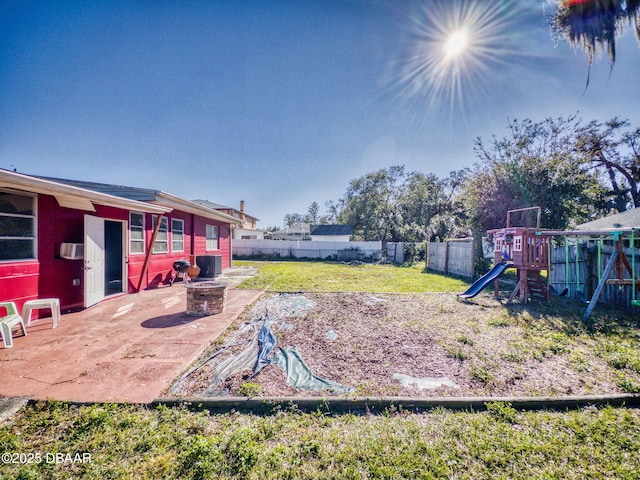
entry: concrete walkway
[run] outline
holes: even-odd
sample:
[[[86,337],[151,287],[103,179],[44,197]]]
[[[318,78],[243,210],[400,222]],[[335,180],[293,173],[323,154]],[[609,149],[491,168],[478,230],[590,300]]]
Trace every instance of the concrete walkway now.
[[[244,276],[232,268],[225,277],[215,279],[229,282],[225,312],[205,317],[186,316],[186,288],[179,281],[171,287],[165,287],[110,299],[80,312],[63,314],[57,328],[53,329],[50,317],[34,321],[25,338],[16,330],[13,349],[5,349],[0,342],[0,396],[12,397],[25,396],[36,399],[88,402],[94,401],[148,403],[160,396],[171,383],[244,309],[261,295],[260,291],[235,289],[232,285]]]

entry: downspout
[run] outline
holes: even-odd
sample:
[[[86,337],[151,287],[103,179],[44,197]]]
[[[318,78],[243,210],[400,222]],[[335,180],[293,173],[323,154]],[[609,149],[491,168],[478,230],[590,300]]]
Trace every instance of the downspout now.
[[[195,214],[191,214],[191,230],[190,249],[190,253],[191,255],[195,255]]]
[[[231,224],[229,224],[229,261],[230,259],[229,267],[233,267],[233,244],[234,226]]]
[[[140,292],[142,284],[147,272],[153,247],[155,243],[159,230],[162,218],[164,217],[164,214],[159,214],[154,229],[145,257],[137,288],[137,292]]]

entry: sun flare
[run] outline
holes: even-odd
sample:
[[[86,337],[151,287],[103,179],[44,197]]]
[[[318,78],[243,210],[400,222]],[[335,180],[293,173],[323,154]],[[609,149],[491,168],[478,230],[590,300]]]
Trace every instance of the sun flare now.
[[[453,32],[448,36],[444,45],[446,55],[450,58],[459,56],[464,52],[468,44],[469,38],[467,31],[465,29],[461,29]]]
[[[410,13],[409,23],[405,26],[408,40],[405,44],[406,55],[398,58],[398,82],[404,97],[414,105],[416,98],[424,97],[431,107],[448,105],[451,111],[464,111],[466,100],[482,98],[486,93],[487,80],[501,72],[500,67],[513,59],[515,51],[510,48],[512,38],[522,17],[519,0],[472,2],[460,0],[434,0],[423,4]]]

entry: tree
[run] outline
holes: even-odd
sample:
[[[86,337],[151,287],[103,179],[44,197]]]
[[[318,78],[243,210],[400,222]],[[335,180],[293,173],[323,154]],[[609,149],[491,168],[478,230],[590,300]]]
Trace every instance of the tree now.
[[[303,223],[305,221],[305,217],[300,214],[296,213],[289,213],[284,216],[284,223],[285,227],[290,227],[294,225],[299,223]]]
[[[401,224],[396,207],[396,194],[404,176],[404,166],[391,166],[350,181],[345,196],[340,200],[343,207],[340,220],[350,225],[353,231],[354,238],[366,241],[397,241],[399,237],[399,229]]]
[[[450,226],[457,222],[451,218],[450,202],[445,192],[446,183],[434,175],[415,172],[405,173],[404,166],[393,166],[366,175],[350,182],[346,195],[339,201],[342,206],[341,220],[350,225],[357,239],[371,240],[420,242],[426,239],[443,238],[448,235]]]
[[[640,129],[626,130],[629,125],[628,120],[621,120],[616,117],[604,123],[593,121],[577,130],[575,145],[576,151],[590,167],[607,178],[611,188],[610,193],[614,207],[620,212],[625,211],[630,203],[634,208],[640,206]]]
[[[325,202],[325,206],[327,210],[326,216],[326,221],[322,221],[321,223],[331,224],[336,223],[341,216],[342,210],[342,202],[335,202],[330,200]]]
[[[466,188],[469,199],[466,203],[468,208],[473,209],[475,203],[475,220],[484,229],[504,227],[507,210],[535,206],[542,206],[542,225],[549,228],[565,228],[573,222],[587,220],[606,209],[605,192],[596,174],[588,169],[575,147],[577,134],[580,130],[580,121],[572,116],[567,118],[548,118],[537,123],[527,119],[521,122],[509,121],[510,136],[500,139],[494,137],[487,143],[479,138],[475,140],[474,150],[479,160],[470,171],[470,176]]]
[[[318,223],[319,219],[319,207],[318,203],[314,201],[309,207],[308,209],[307,220],[308,222],[314,224]]]
[[[433,240],[437,237],[442,238],[447,235],[449,229],[446,221],[450,208],[443,187],[445,183],[433,174],[426,174],[418,172],[413,172],[407,175],[398,195],[397,204],[402,222],[399,235],[406,241],[422,241],[426,239]]]

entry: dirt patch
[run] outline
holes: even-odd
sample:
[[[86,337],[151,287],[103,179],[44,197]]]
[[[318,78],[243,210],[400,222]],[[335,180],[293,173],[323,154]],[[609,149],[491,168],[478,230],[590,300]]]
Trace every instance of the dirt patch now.
[[[260,396],[304,396],[327,395],[327,391],[319,392],[299,390],[287,384],[285,372],[272,364],[254,375],[249,367],[232,373],[212,387],[211,382],[221,364],[246,349],[256,336],[266,312],[274,321],[272,329],[280,347],[295,346],[304,361],[316,375],[353,388],[353,394],[369,396],[480,396],[543,396],[619,393],[616,374],[594,351],[595,346],[588,335],[567,335],[559,332],[556,318],[535,318],[507,309],[493,297],[481,296],[470,302],[460,301],[454,294],[419,294],[307,293],[300,297],[308,303],[292,311],[291,295],[267,295],[245,314],[217,345],[212,345],[195,367],[172,391],[172,395],[235,394],[244,382],[260,384]],[[418,388],[423,379],[437,380],[428,388]],[[220,350],[223,341],[229,342]]]

